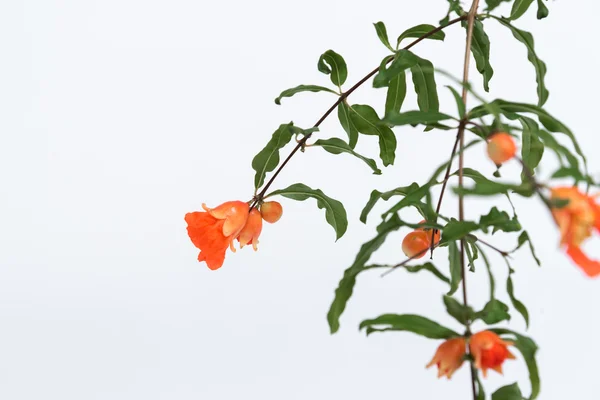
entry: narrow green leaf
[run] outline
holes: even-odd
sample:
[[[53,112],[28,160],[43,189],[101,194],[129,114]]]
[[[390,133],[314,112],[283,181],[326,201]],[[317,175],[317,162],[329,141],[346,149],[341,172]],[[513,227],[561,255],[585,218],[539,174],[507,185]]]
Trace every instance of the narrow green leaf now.
[[[407,69],[412,67],[418,63],[419,58],[411,52],[407,50],[399,50],[388,67],[386,67],[391,57],[385,57],[382,61],[378,72],[373,81],[373,88],[379,88],[388,86],[391,80]]]
[[[365,224],[368,215],[379,199],[382,199],[386,201],[393,196],[400,195],[405,196],[419,188],[419,184],[414,183],[410,185],[405,187],[401,187],[385,192],[381,192],[377,190],[373,190],[367,203],[363,209],[360,216],[360,220]]]
[[[545,18],[549,15],[549,11],[545,4],[544,4],[542,0],[537,0],[538,9],[537,12],[537,19],[540,20]]]
[[[380,22],[375,23],[373,24],[376,30],[376,32],[380,40],[390,51],[395,52],[395,51],[392,47],[389,41],[386,27],[384,23],[380,21]]]
[[[390,126],[413,125],[419,124],[426,125],[445,120],[453,119],[451,116],[437,111],[409,111],[400,113],[392,111],[385,116],[385,117],[382,121]]]
[[[366,328],[367,335],[374,332],[393,331],[405,331],[414,333],[418,335],[433,339],[446,339],[459,336],[459,334],[429,319],[419,315],[403,314],[405,315],[389,314],[385,314],[370,320],[365,320],[360,324],[359,329],[361,330]]]
[[[523,396],[517,382],[500,388],[492,394],[492,400],[522,400]]]
[[[339,87],[344,84],[347,78],[347,66],[345,61],[342,56],[332,50],[328,50],[320,56],[318,63],[318,70],[323,73],[329,75],[332,83]]]
[[[406,38],[418,38],[436,29],[436,27],[432,25],[426,24],[421,24],[408,29],[399,36],[397,40],[397,48],[399,48],[402,40]],[[438,40],[443,41],[445,38],[445,34],[442,30],[434,34],[427,37],[427,39]]]
[[[539,130],[539,126],[532,118],[522,117],[520,120],[523,126],[522,137],[522,142],[521,157],[528,170],[535,175],[535,169],[539,164],[544,154],[545,147],[538,135]],[[523,168],[522,177],[522,181],[524,182],[529,179],[526,172],[525,168]]]
[[[336,92],[328,88],[322,86],[314,85],[299,85],[299,86],[282,91],[280,95],[275,99],[275,103],[279,105],[281,104],[281,99],[285,97],[291,97],[297,93],[306,92],[318,92],[323,91],[332,93],[337,94]]]
[[[513,306],[523,317],[526,323],[526,327],[529,328],[529,314],[527,309],[525,305],[519,300],[515,297],[514,293],[514,289],[513,282],[511,276],[513,272],[511,270],[508,277],[507,282],[507,291],[510,299]]]
[[[399,74],[389,81],[387,93],[386,97],[385,110],[386,115],[391,112],[399,112],[406,96],[407,88],[406,79],[406,75],[405,71],[401,71]]]
[[[396,138],[392,130],[388,127],[382,124],[380,119],[375,111],[371,106],[365,105],[353,105],[350,109],[350,118],[359,132],[369,135],[375,135],[379,137],[380,157],[385,167],[393,164],[395,158],[395,154],[397,143]]]
[[[327,196],[320,189],[313,189],[301,183],[291,185],[287,188],[274,191],[265,197],[270,197],[276,195],[281,195],[288,198],[300,201],[303,201],[309,198],[314,198],[317,202],[317,206],[321,209],[325,209],[326,215],[326,220],[334,229],[336,233],[336,240],[342,237],[346,231],[348,223],[345,209],[342,203]]]
[[[462,271],[461,266],[460,253],[457,245],[455,241],[451,241],[448,246],[449,250],[449,263],[451,284],[451,288],[447,295],[450,296],[456,292],[462,279]]]
[[[369,158],[367,158],[355,152],[347,143],[342,140],[338,138],[325,139],[327,140],[320,139],[315,142],[312,146],[319,146],[330,153],[335,154],[347,153],[352,155],[362,160],[373,170],[375,175],[380,175],[381,171],[379,170],[375,161]]]
[[[493,10],[499,6],[502,2],[513,1],[511,0],[486,0],[486,6],[487,4],[486,11],[488,11],[488,12]]]
[[[463,100],[462,101],[462,97],[453,87],[449,86],[445,86],[451,91],[455,99],[457,105],[457,109],[459,114],[459,116],[462,120],[466,112],[466,107]]]
[[[444,282],[449,284],[450,282],[449,278],[439,271],[432,263],[429,262],[424,264],[415,266],[405,266],[404,269],[411,273],[416,273],[424,270],[428,271],[438,278]]]
[[[463,325],[467,325],[474,315],[474,311],[470,306],[465,306],[451,296],[445,295],[443,299],[444,304],[449,315],[450,315]]]
[[[384,213],[382,217],[385,217],[389,215],[394,214],[403,208],[407,207],[412,206],[419,208],[422,204],[421,199],[427,195],[428,195],[430,188],[432,185],[430,182],[422,186],[414,183],[409,186],[409,190],[406,194],[404,198],[391,208]]]
[[[477,182],[474,187],[466,188],[453,188],[453,191],[458,194],[467,195],[487,196],[503,194],[514,192],[525,197],[531,197],[535,192],[534,188],[532,187],[530,183],[526,183],[518,185],[512,184],[506,184],[498,182],[488,181],[490,182]]]
[[[346,132],[348,136],[349,140],[349,145],[352,149],[356,146],[358,138],[358,131],[354,123],[350,117],[351,112],[349,107],[346,102],[341,102],[338,106],[338,118],[343,128]]]
[[[469,262],[469,270],[473,273],[475,270],[475,262],[479,256],[479,250],[476,244],[477,239],[472,236],[467,236],[465,239],[465,248]]]
[[[508,213],[499,210],[494,206],[489,213],[481,217],[479,223],[483,227],[493,227],[493,231],[492,234],[500,230],[504,232],[516,232],[521,230],[522,228],[516,216],[511,218]]]
[[[443,227],[442,232],[442,238],[441,243],[445,243],[454,241],[462,238],[468,235],[472,232],[480,229],[480,225],[478,223],[471,221],[460,221],[453,219]]]
[[[509,19],[510,20],[515,20],[521,17],[529,8],[532,4],[534,0],[515,0],[511,12]]]
[[[339,320],[346,307],[348,301],[352,295],[356,280],[356,276],[365,269],[365,266],[371,256],[385,241],[388,234],[395,231],[401,227],[400,219],[395,214],[389,221],[385,221],[378,227],[376,237],[362,245],[352,265],[346,270],[335,291],[335,295],[327,315],[327,320],[332,334],[338,331],[340,325]]]
[[[507,305],[500,301],[496,299],[492,299],[485,305],[483,309],[476,314],[476,319],[480,319],[489,325],[495,324],[506,320],[510,320],[510,315],[508,311],[509,309]]]
[[[483,77],[484,90],[489,93],[489,83],[494,73],[493,69],[490,63],[490,41],[484,29],[483,23],[476,19],[473,26],[473,39],[471,45],[471,51],[475,60],[477,69]],[[465,22],[462,26],[468,27]]]
[[[489,282],[490,284],[490,300],[496,299],[495,298],[495,279],[492,270],[491,264],[485,252],[483,249],[477,246],[481,255],[487,270]]]
[[[486,397],[484,388],[479,377],[479,374],[477,374],[477,382],[476,380],[477,386],[477,395],[476,400],[486,400]]]
[[[439,111],[439,103],[433,65],[430,61],[417,57],[418,60],[416,64],[411,67],[412,78],[417,96],[417,102],[421,111]]]
[[[532,392],[528,400],[533,400],[538,397],[540,390],[540,379],[535,356],[537,352],[538,348],[535,342],[531,339],[527,337],[507,329],[494,328],[489,330],[501,336],[502,338],[513,342],[515,346],[521,353],[528,369]]]
[[[518,243],[516,248],[513,251],[513,252],[517,250],[521,247],[527,242],[529,245],[530,251],[538,266],[541,266],[541,263],[539,259],[536,255],[534,247],[528,234],[527,231],[523,231],[520,235],[518,239]]]
[[[256,171],[255,178],[255,188],[258,189],[263,185],[266,174],[274,170],[279,165],[279,152],[292,138],[293,134],[291,130],[292,122],[287,124],[283,124],[273,133],[272,137],[265,147],[254,158],[252,162],[252,168]]]
[[[547,100],[549,93],[545,85],[545,77],[547,70],[546,65],[537,55],[535,51],[534,40],[532,34],[514,27],[508,20],[500,18],[493,17],[503,25],[511,30],[515,38],[526,46],[528,54],[528,59],[534,67],[535,69],[537,85],[538,103],[539,106],[544,105]]]

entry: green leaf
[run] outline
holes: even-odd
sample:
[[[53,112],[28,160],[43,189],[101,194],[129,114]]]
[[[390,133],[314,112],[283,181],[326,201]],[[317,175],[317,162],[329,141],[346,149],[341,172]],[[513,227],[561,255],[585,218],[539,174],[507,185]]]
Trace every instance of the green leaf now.
[[[496,299],[492,299],[485,305],[483,309],[476,314],[476,319],[480,319],[489,325],[495,324],[505,320],[510,320],[510,315],[508,312],[509,309],[507,305],[500,301]]]
[[[291,139],[293,135],[291,128],[294,124],[291,122],[287,124],[283,124],[273,133],[272,137],[265,147],[254,158],[252,162],[252,168],[256,171],[255,178],[255,188],[258,189],[263,185],[266,174],[274,170],[279,165],[279,152]]]
[[[529,8],[533,2],[533,0],[515,0],[511,12],[509,19],[510,20],[515,20],[521,17]]]
[[[511,0],[486,0],[486,6],[487,4],[486,11],[488,11],[488,12],[493,10],[499,6],[502,2],[513,1]]]
[[[569,177],[574,179],[576,183],[580,182],[584,182],[588,183],[592,185],[597,185],[591,177],[584,174],[576,167],[561,167],[552,174],[551,178],[564,178]]]
[[[536,255],[535,250],[533,244],[530,239],[528,234],[525,230],[520,235],[518,239],[518,243],[516,248],[513,251],[513,252],[517,250],[521,247],[527,242],[529,245],[530,250],[533,257],[538,265],[538,266],[542,266],[540,261]]]
[[[397,143],[396,138],[392,130],[388,127],[380,123],[381,122],[376,112],[371,106],[365,105],[353,105],[350,109],[350,118],[359,132],[369,135],[375,135],[379,137],[380,157],[385,167],[393,164],[395,158],[395,154]]]
[[[532,393],[528,400],[533,400],[538,397],[540,390],[540,383],[539,374],[535,357],[538,348],[534,341],[527,337],[507,329],[494,328],[489,330],[501,336],[502,338],[513,342],[515,346],[521,353],[529,371],[529,376],[532,389]]]
[[[460,253],[457,245],[455,241],[451,241],[448,246],[449,250],[449,263],[451,283],[451,288],[447,295],[450,296],[456,292],[462,279],[462,270]]]
[[[529,328],[529,314],[527,309],[525,305],[515,297],[514,293],[514,289],[513,282],[511,277],[512,273],[512,268],[508,275],[507,282],[507,291],[510,299],[513,306],[523,317],[526,323],[526,327]]]
[[[466,107],[463,100],[461,96],[454,88],[450,86],[446,86],[452,93],[455,99],[457,105],[457,109],[459,114],[459,116],[462,120],[466,112]]]
[[[390,126],[413,125],[421,124],[426,125],[449,119],[454,119],[451,116],[437,111],[409,111],[401,113],[393,111],[387,114],[382,121]]]
[[[522,400],[523,396],[517,382],[500,388],[492,394],[492,400]]]
[[[537,14],[537,19],[540,20],[545,18],[549,15],[549,11],[545,4],[544,4],[542,0],[537,0],[538,7]]]
[[[488,273],[488,276],[490,284],[490,300],[496,299],[495,298],[495,280],[489,260],[485,252],[480,247],[476,246],[481,254]]]
[[[416,273],[425,270],[430,272],[435,276],[444,282],[449,284],[450,282],[449,278],[447,277],[436,268],[432,263],[429,262],[424,264],[415,266],[405,266],[404,269],[409,272],[412,273]]]
[[[421,24],[408,29],[399,36],[397,40],[397,48],[399,48],[402,40],[406,38],[417,38],[421,37],[430,32],[436,29],[436,27],[432,25],[426,24]],[[427,39],[438,40],[443,41],[445,38],[445,34],[442,30],[434,34],[427,37]]]
[[[371,256],[385,241],[388,234],[397,230],[401,227],[401,221],[395,214],[389,221],[385,221],[377,228],[377,235],[371,240],[362,245],[353,263],[345,272],[336,289],[334,298],[327,315],[327,320],[332,334],[339,330],[339,320],[346,307],[348,301],[352,295],[356,280],[356,276],[365,269],[365,266]]]
[[[328,50],[320,56],[318,64],[318,70],[323,73],[329,75],[332,83],[339,87],[344,84],[347,78],[347,66],[345,61],[342,56],[332,50]]]
[[[443,299],[444,304],[449,315],[450,315],[463,325],[467,325],[474,315],[474,311],[470,306],[465,306],[461,303],[452,297],[445,295]]]
[[[454,241],[462,238],[468,235],[472,232],[480,229],[480,225],[475,222],[471,221],[460,221],[453,219],[443,227],[442,232],[442,238],[441,243],[445,243]]]
[[[399,112],[406,96],[407,88],[405,71],[401,71],[399,74],[389,81],[387,93],[386,97],[385,110],[386,115],[392,111]]]
[[[539,125],[532,119],[525,117],[521,117],[520,120],[523,127],[521,157],[528,170],[535,176],[535,169],[539,164],[544,154],[545,147],[538,135],[539,129]],[[526,169],[523,167],[522,180],[524,182],[528,179]]]
[[[379,199],[382,199],[386,201],[393,196],[399,195],[406,196],[410,194],[414,194],[420,187],[417,183],[412,183],[411,185],[394,189],[386,192],[381,192],[377,190],[373,190],[367,203],[361,213],[360,217],[360,221],[365,223],[368,215],[372,209]],[[424,196],[423,192],[417,200],[419,201]],[[410,199],[404,203],[414,203]]]
[[[407,314],[400,315],[394,314],[385,314],[370,320],[365,320],[360,324],[359,329],[361,330],[365,328],[368,335],[374,332],[395,331],[405,331],[414,333],[418,335],[433,339],[446,339],[459,336],[459,334],[441,325],[436,322],[422,316]]]
[[[348,136],[349,140],[349,145],[352,149],[356,146],[358,138],[358,131],[354,123],[350,117],[351,112],[350,108],[345,101],[338,104],[338,118],[343,128],[346,132]]]
[[[411,67],[412,78],[417,96],[417,102],[421,111],[439,111],[439,103],[433,65],[430,61],[417,57],[417,63]]]
[[[546,65],[536,54],[534,46],[534,40],[532,34],[514,27],[507,19],[493,17],[503,25],[510,29],[516,39],[526,46],[528,54],[528,59],[534,67],[535,69],[537,85],[538,104],[540,106],[544,105],[548,98],[549,92],[545,85],[545,77],[547,70]]]
[[[477,375],[477,382],[476,380],[477,386],[477,395],[475,400],[486,400],[485,391],[478,374]]]
[[[419,58],[411,52],[407,50],[399,50],[388,67],[386,67],[391,57],[385,57],[382,61],[378,72],[373,81],[373,88],[379,88],[388,86],[391,80],[407,69],[412,67],[418,63]]]
[[[489,181],[487,182],[476,182],[475,186],[468,188],[467,187],[461,188],[453,188],[453,191],[458,194],[467,195],[487,196],[494,195],[505,194],[512,191],[525,197],[531,197],[536,192],[530,183],[526,183],[518,185],[512,184],[506,184],[498,182]]]
[[[428,183],[422,186],[414,183],[408,187],[408,191],[403,199],[383,214],[383,217],[390,215],[395,213],[403,208],[410,206],[414,206],[419,209],[423,203],[422,204],[421,199],[429,194],[429,191],[432,184]],[[402,188],[397,188],[396,191]]]
[[[281,99],[285,97],[291,97],[297,93],[306,92],[319,92],[323,91],[332,93],[337,94],[336,92],[328,88],[322,86],[314,85],[299,85],[299,86],[285,90],[275,99],[275,103],[279,105],[281,104]]]
[[[386,27],[384,23],[380,21],[381,22],[378,22],[373,24],[376,30],[376,32],[380,40],[387,48],[393,52],[395,52],[395,51],[390,44],[387,33]]]
[[[275,191],[264,197],[270,197],[276,195],[280,195],[294,200],[303,201],[309,198],[314,198],[317,202],[317,206],[321,209],[325,209],[327,222],[333,227],[336,233],[336,240],[342,237],[346,230],[348,224],[346,211],[342,203],[327,196],[320,189],[313,189],[301,183],[291,185],[287,188]]]
[[[469,267],[470,271],[475,272],[475,262],[479,256],[479,249],[476,244],[477,239],[472,236],[467,236],[465,239],[465,249],[468,257],[469,263]]]
[[[330,153],[335,154],[347,153],[355,156],[363,161],[373,170],[375,175],[380,175],[381,171],[379,170],[375,161],[369,158],[367,158],[355,152],[347,143],[342,140],[338,138],[333,138],[325,140],[320,139],[315,142],[312,146],[319,146]]]
[[[493,227],[492,234],[500,230],[504,232],[513,232],[520,231],[522,228],[516,216],[514,217],[510,217],[509,214],[504,211],[500,211],[494,206],[487,215],[481,216],[479,223],[483,227]]]
[[[476,19],[473,26],[473,37],[471,45],[471,51],[475,60],[477,70],[482,74],[484,82],[484,90],[489,93],[489,83],[494,73],[493,69],[490,63],[490,41],[484,29],[482,22]],[[466,23],[462,24],[467,27]]]

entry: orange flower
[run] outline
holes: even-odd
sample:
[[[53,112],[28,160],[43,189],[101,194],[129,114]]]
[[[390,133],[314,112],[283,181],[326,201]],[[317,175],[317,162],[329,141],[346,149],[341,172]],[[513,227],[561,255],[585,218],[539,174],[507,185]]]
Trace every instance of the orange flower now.
[[[594,197],[583,194],[575,187],[561,187],[552,189],[551,200],[569,200],[568,204],[561,208],[556,207],[552,209],[552,213],[561,233],[561,246],[566,246],[566,252],[576,264],[580,266],[585,273],[590,277],[594,277],[600,275],[600,261],[590,259],[582,250],[580,246],[587,239],[591,236],[594,228],[600,233],[600,205],[596,203]]]
[[[438,378],[445,376],[449,379],[452,377],[453,373],[461,367],[464,361],[464,357],[466,352],[466,346],[465,339],[461,337],[462,338],[456,338],[450,339],[442,343],[438,348],[433,358],[425,368],[429,368],[434,365],[437,365],[438,369]]]
[[[211,270],[215,270],[221,267],[224,261],[226,251],[229,246],[234,253],[233,241],[240,233],[248,220],[249,210],[249,205],[241,201],[229,201],[215,208],[209,208],[203,203],[202,208],[207,212],[193,212],[185,214],[185,220],[188,224],[187,231],[192,242],[200,251],[198,258],[199,262],[205,261]]]
[[[252,245],[254,250],[257,251],[258,239],[262,229],[262,220],[261,213],[254,207],[250,212],[248,216],[247,222],[241,231],[237,239],[240,243],[240,248],[243,248],[245,245],[250,244]]]
[[[469,347],[472,355],[475,361],[476,368],[481,369],[484,377],[487,377],[487,370],[492,369],[501,374],[502,374],[502,365],[506,359],[515,359],[514,355],[510,353],[507,347],[508,345],[512,345],[512,342],[504,341],[495,333],[488,331],[483,331],[473,335],[470,340]]]

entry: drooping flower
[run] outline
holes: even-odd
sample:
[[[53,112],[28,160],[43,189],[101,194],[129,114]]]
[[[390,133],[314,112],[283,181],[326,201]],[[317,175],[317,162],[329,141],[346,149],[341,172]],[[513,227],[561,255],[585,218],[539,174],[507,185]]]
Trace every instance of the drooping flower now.
[[[200,251],[198,258],[199,262],[205,261],[207,265],[211,270],[215,270],[221,267],[224,261],[226,251],[228,247],[235,252],[233,245],[233,241],[240,233],[248,220],[249,212],[249,205],[241,201],[228,201],[215,208],[208,208],[205,204],[201,205],[205,212],[193,212],[185,214],[185,220],[188,224],[187,231],[192,242]]]
[[[560,230],[561,236],[560,246],[565,246],[566,252],[577,265],[590,277],[594,277],[600,275],[600,261],[591,259],[582,251],[581,246],[584,241],[592,236],[594,228],[600,233],[600,205],[596,202],[595,198],[582,193],[575,187],[560,187],[552,189],[551,199],[555,201],[564,200],[568,200],[567,204],[561,207],[557,206],[552,209],[553,216]]]
[[[503,132],[499,132],[491,135],[488,141],[487,152],[490,159],[497,165],[499,165],[511,159],[515,156],[517,149],[514,139],[507,133]]]
[[[463,364],[466,351],[466,346],[465,339],[461,337],[462,338],[455,338],[447,340],[439,346],[433,358],[425,368],[429,368],[434,365],[436,365],[438,369],[438,378],[445,376],[450,379],[456,370],[458,370]]]
[[[262,230],[262,220],[261,213],[254,207],[250,212],[246,223],[237,238],[240,244],[240,248],[243,248],[246,244],[251,244],[256,252],[258,243],[258,238]]]
[[[404,253],[407,257],[417,259],[421,258],[426,255],[426,250],[430,248],[430,233],[424,231],[416,230],[406,235],[402,243],[402,249]]]
[[[477,333],[471,336],[469,344],[470,352],[474,359],[476,368],[481,369],[484,377],[487,377],[487,370],[490,369],[502,374],[502,365],[506,359],[515,359],[514,355],[508,350],[508,346],[513,344],[511,342],[502,340],[497,334],[486,330]]]
[[[269,223],[274,223],[278,221],[281,217],[283,212],[282,207],[280,203],[275,201],[270,201],[262,204],[260,211],[263,219]]]

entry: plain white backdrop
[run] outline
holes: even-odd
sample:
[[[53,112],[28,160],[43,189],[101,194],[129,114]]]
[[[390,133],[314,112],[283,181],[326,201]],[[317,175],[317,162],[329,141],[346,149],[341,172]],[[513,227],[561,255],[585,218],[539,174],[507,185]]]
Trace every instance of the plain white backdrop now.
[[[291,121],[309,128],[335,99],[329,94],[301,94],[277,106],[272,102],[281,90],[301,84],[327,84],[329,79],[315,68],[320,53],[331,48],[346,57],[351,85],[378,64],[387,51],[377,39],[372,22],[385,21],[392,40],[406,28],[421,23],[437,24],[448,8],[444,0],[296,1],[1,0],[0,13],[0,398],[8,400],[230,399],[394,399],[469,398],[468,369],[464,367],[449,381],[436,379],[436,371],[424,369],[439,343],[403,332],[366,336],[357,330],[359,321],[385,313],[421,313],[459,330],[442,306],[443,285],[429,276],[397,272],[383,279],[375,272],[360,277],[337,334],[330,336],[325,317],[336,285],[361,244],[372,237],[379,215],[388,205],[378,205],[365,226],[357,218],[372,189],[385,190],[422,180],[449,155],[454,133],[398,129],[397,163],[376,177],[357,159],[310,149],[296,157],[275,182],[274,189],[300,181],[346,203],[350,223],[346,236],[334,244],[334,233],[313,201],[282,200],[285,215],[277,224],[265,226],[257,254],[248,249],[229,255],[223,268],[215,273],[196,261],[197,251],[187,239],[183,214],[232,199],[248,200],[253,193],[251,161],[280,123]],[[521,223],[529,230],[544,265],[538,269],[525,249],[514,258],[516,295],[528,305],[532,322],[528,332],[540,346],[541,399],[598,399],[600,280],[588,280],[558,249],[558,232],[538,199],[517,200]],[[539,56],[548,63],[549,110],[572,127],[590,158],[590,171],[600,172],[598,128],[599,57],[596,36],[598,1],[550,1],[550,18],[537,22],[534,9],[516,24],[534,33]],[[495,71],[489,97],[535,102],[535,78],[524,47],[491,20],[485,24],[492,41],[491,61]],[[448,29],[445,43],[428,41],[413,51],[458,76],[462,69],[464,30],[457,25]],[[485,382],[488,392],[517,380],[529,391],[526,369],[521,359],[505,363],[505,377],[493,373]],[[488,296],[485,270],[482,265],[468,279],[472,304],[481,308]],[[403,231],[393,234],[372,260],[378,262],[400,262]],[[364,86],[349,101],[383,108],[385,92]],[[494,169],[479,147],[467,153],[467,164],[489,175]],[[493,254],[499,298],[508,302],[505,290],[506,266]],[[318,137],[346,137],[334,117],[324,123]],[[361,136],[357,150],[377,159],[376,138]],[[443,111],[454,112],[452,99],[443,86],[449,82],[438,76]],[[475,219],[491,199],[468,202],[467,217]],[[513,248],[516,238],[497,233],[491,240],[501,248]],[[540,177],[547,176],[557,164],[550,153],[544,158]],[[510,327],[525,332],[524,320],[515,312]],[[444,249],[437,252],[435,262],[441,269],[448,268]],[[449,195],[442,211],[454,214],[457,200]],[[518,167],[508,164],[503,175],[518,178]],[[600,258],[598,237],[586,249]],[[406,108],[416,108],[414,94],[408,94]],[[472,80],[480,88],[481,78],[474,69]],[[504,199],[497,198],[499,208],[509,209]]]

